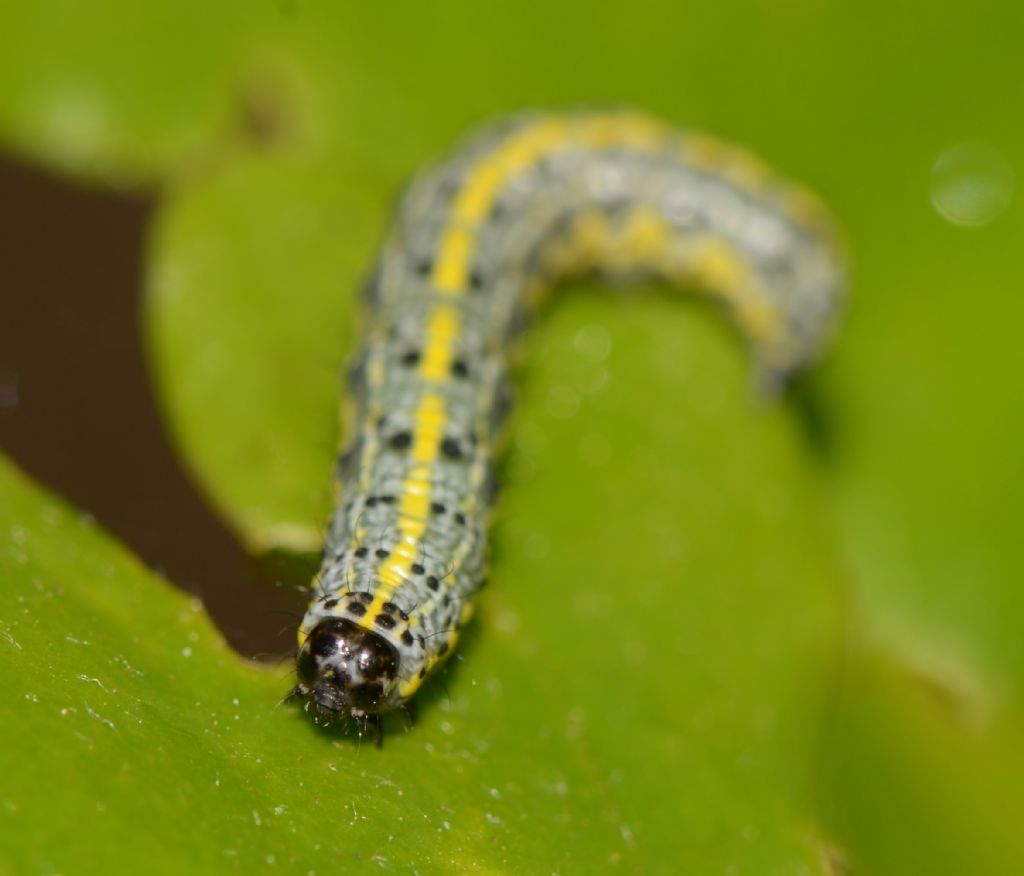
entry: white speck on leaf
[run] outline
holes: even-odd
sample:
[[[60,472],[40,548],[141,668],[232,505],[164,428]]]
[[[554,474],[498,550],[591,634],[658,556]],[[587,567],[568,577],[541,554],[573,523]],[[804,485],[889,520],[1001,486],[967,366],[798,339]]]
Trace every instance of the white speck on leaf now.
[[[92,718],[107,726],[116,732],[116,727],[112,721],[103,717],[97,713],[86,703],[85,706],[87,714]]]

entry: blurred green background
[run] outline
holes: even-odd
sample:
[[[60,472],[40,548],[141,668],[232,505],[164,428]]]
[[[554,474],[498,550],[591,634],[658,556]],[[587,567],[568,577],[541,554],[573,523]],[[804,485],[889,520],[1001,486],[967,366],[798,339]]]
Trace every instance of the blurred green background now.
[[[0,143],[8,154],[91,185],[151,193],[156,202],[146,241],[144,334],[165,422],[196,481],[251,551],[311,549],[327,511],[340,371],[357,331],[355,294],[404,179],[479,122],[522,107],[630,104],[744,144],[820,193],[839,217],[851,241],[853,300],[832,355],[787,401],[768,407],[751,396],[741,345],[702,304],[652,287],[633,294],[574,284],[536,327],[522,372],[494,544],[494,571],[473,633],[447,677],[425,693],[420,723],[408,733],[396,721],[383,750],[312,729],[299,713],[274,705],[289,685],[287,671],[251,665],[227,648],[199,605],[153,574],[105,532],[5,461],[0,467],[0,869],[13,873],[331,872],[363,868],[423,872],[654,872],[706,874],[1018,874],[1024,806],[1024,564],[1021,553],[1024,274],[1020,193],[1024,8],[1014,3],[680,2],[354,5],[304,0],[152,3],[43,1],[0,4]]]

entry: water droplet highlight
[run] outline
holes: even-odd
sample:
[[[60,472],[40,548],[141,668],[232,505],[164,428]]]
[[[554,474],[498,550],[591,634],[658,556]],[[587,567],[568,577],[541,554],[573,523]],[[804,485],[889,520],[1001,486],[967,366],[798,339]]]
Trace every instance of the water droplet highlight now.
[[[947,149],[936,159],[932,167],[930,187],[930,197],[934,208],[944,219],[958,226],[977,227],[987,225],[1007,209],[1012,199],[1014,184],[1013,168],[996,148],[988,144],[977,142],[963,142]]]

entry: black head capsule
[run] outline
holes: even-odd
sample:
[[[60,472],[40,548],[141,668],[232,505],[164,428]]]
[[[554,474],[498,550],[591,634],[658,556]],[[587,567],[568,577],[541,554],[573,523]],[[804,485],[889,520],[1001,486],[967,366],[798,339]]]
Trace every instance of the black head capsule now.
[[[361,722],[389,708],[396,684],[399,657],[395,648],[379,634],[362,628],[350,620],[342,618],[325,618],[315,626],[299,651],[297,662],[298,684],[292,694],[306,700],[315,710],[315,717],[326,722],[351,718]]]

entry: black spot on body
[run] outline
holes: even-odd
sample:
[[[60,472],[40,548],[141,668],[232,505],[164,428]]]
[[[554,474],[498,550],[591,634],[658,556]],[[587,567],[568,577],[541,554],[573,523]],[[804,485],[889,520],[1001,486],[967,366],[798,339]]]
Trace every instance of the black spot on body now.
[[[326,598],[323,603],[324,607],[328,609],[332,609],[338,605],[339,600],[336,598]]]
[[[388,550],[382,548],[378,548],[375,552],[376,557],[380,559],[386,559],[390,555]]]
[[[394,628],[396,624],[395,620],[390,616],[386,614],[378,614],[374,620],[376,626],[389,630]]]
[[[409,630],[404,630],[401,636],[401,641],[406,645],[411,647],[414,643],[414,638]]]
[[[460,511],[461,512],[457,512],[452,516],[455,522],[460,525],[466,525],[466,517],[464,513]]]
[[[462,446],[457,439],[450,437],[445,437],[442,441],[440,447],[441,452],[446,458],[457,461],[462,459],[464,454]]]
[[[413,367],[419,364],[421,357],[419,350],[409,350],[403,354],[400,360],[401,364],[406,367]]]
[[[398,609],[397,605],[391,602],[385,602],[382,606],[382,610],[387,613],[391,614],[395,613]]]
[[[407,450],[412,445],[412,433],[407,430],[394,433],[389,439],[388,443],[391,449],[396,450]]]
[[[466,378],[469,374],[469,367],[467,362],[464,359],[458,358],[451,363],[451,372],[453,376],[460,378]]]
[[[423,574],[425,571],[425,567],[419,563],[415,563],[411,565],[410,570],[413,574]]]
[[[426,583],[429,589],[433,591],[437,590],[439,586],[439,579],[435,576],[430,576],[426,579]]]
[[[363,616],[366,612],[366,606],[357,601],[351,601],[347,607],[349,612],[358,617]]]
[[[432,502],[430,507],[433,514],[444,514],[447,510],[445,504],[438,502]]]
[[[360,592],[357,597],[363,602],[367,604],[371,603],[373,601],[373,597],[371,593],[367,592]]]
[[[445,642],[443,642],[438,650],[438,656],[444,656],[448,652],[449,648],[449,644],[446,640]]]
[[[364,545],[355,549],[353,553],[356,558],[365,558],[368,554],[368,549]]]

